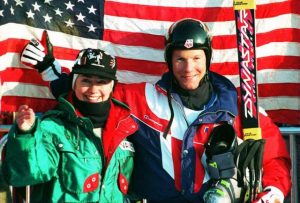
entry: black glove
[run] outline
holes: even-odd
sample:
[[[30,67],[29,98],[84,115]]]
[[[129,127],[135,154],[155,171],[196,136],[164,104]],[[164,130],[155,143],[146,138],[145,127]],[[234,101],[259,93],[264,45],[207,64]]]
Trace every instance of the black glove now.
[[[59,78],[61,74],[61,67],[59,63],[57,62],[53,56],[53,47],[49,39],[47,31],[44,31],[43,34],[42,39],[46,39],[41,41],[45,41],[47,49],[45,49],[41,42],[35,39],[33,39],[27,44],[22,52],[21,57],[21,62],[26,65],[31,65],[40,72],[43,79],[43,80],[47,81],[51,81],[55,80]]]

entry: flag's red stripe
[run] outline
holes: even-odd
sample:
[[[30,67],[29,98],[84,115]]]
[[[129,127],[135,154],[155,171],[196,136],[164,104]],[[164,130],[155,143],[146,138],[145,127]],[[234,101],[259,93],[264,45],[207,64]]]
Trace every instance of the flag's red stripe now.
[[[2,41],[0,41],[0,55],[3,55],[7,53],[8,52],[14,52],[21,53],[25,46],[29,41],[28,40],[12,38],[7,39]]]
[[[131,18],[135,18],[148,20],[167,21],[175,21],[179,19],[189,17],[193,18],[200,19],[205,22],[225,21],[229,21],[234,19],[234,13],[232,7],[207,7],[203,8],[175,7],[168,7],[156,6],[133,4],[126,3],[107,1],[105,7],[105,15],[118,16]],[[286,1],[284,2],[279,2],[271,4],[257,5],[257,9],[256,16],[258,18],[272,17],[284,14],[287,14],[293,11],[296,13],[300,13],[298,8],[300,8],[300,1]],[[270,9],[270,7],[275,7],[281,9]],[[138,11],[136,12],[129,12],[131,11]]]
[[[77,54],[78,54],[80,50],[79,50],[68,48],[55,46],[53,50],[54,50],[54,55],[56,59],[58,59],[71,60],[75,62]]]
[[[166,71],[168,66],[163,62],[157,62],[142,60],[138,60],[122,58],[118,57],[117,59],[118,65],[118,70],[126,70],[138,72],[147,74],[160,75]],[[257,58],[257,66],[258,70],[275,69],[279,69],[290,70],[299,69],[300,57],[294,56],[271,56],[267,57]],[[222,75],[235,75],[239,74],[238,63],[234,62],[226,62],[222,63],[213,63],[211,66],[211,70],[217,72]],[[276,61],[276,63],[273,62]]]
[[[107,29],[106,29],[103,36],[103,40],[113,42],[111,43],[133,46],[144,46],[159,49],[163,49],[164,47],[164,36],[156,35],[154,35],[143,33],[127,32],[118,30],[118,31]]]
[[[300,83],[274,83],[270,84],[259,84],[259,96],[263,97],[278,96],[295,96],[300,97]],[[48,85],[48,82],[44,82],[41,78],[37,71],[28,69],[23,70],[19,69],[11,68],[9,68],[5,71],[0,73],[5,75],[7,77],[3,77],[2,82],[13,82],[18,81],[23,83],[27,83],[46,86]],[[158,65],[153,64],[153,67],[156,67]],[[155,75],[152,73],[146,73],[148,74]],[[161,70],[167,71],[167,69],[163,69]],[[157,74],[160,75],[164,72]],[[138,72],[142,72],[140,71],[135,71]],[[134,71],[136,70],[131,70]]]
[[[104,40],[117,44],[133,46],[142,46],[160,49],[164,49],[164,36],[159,36],[143,33],[136,33],[120,31],[109,30],[105,30],[104,35]],[[295,29],[288,28],[286,29],[279,29],[275,30],[265,33],[257,33],[257,46],[264,45],[271,42],[284,42],[291,41],[300,43],[300,29]],[[28,42],[28,40],[10,38],[0,42],[0,56],[8,52],[12,52],[21,53],[25,46]],[[228,36],[214,36],[212,44],[214,49],[227,49],[236,47],[236,35],[230,35]],[[55,58],[59,59],[70,60],[75,60],[79,50],[55,46],[54,49],[54,54]]]
[[[138,72],[148,74],[157,75],[161,75],[165,72],[167,71],[167,67],[165,63],[163,62],[155,62],[151,61],[139,60],[129,59],[117,57],[118,69],[121,70],[126,70]]]
[[[257,62],[258,70],[269,69],[299,69],[300,60],[300,56],[269,56],[267,57],[262,57],[257,59]]]
[[[278,29],[263,33],[256,33],[256,45],[257,47],[268,44],[268,43],[279,42],[296,42],[300,43],[300,38],[297,36],[300,36],[300,31],[299,29],[289,28],[285,28],[283,29]],[[212,45],[214,49],[225,49],[236,48],[237,46],[236,36],[234,35],[225,35],[223,36],[213,36]]]
[[[5,75],[5,77],[2,77],[2,83],[5,82],[19,82],[35,84],[40,85],[46,85],[49,83],[44,81],[43,81],[40,74],[39,74],[37,70],[31,69],[12,68],[6,68],[5,70],[0,72],[2,74],[0,75]]]
[[[6,76],[1,78],[2,79],[2,83],[7,82],[19,82],[33,84],[44,86],[48,86],[49,82],[45,82],[42,78],[40,73],[38,73],[38,71],[34,69],[14,68],[7,67],[5,70],[1,71],[0,70],[0,75]],[[70,70],[66,68],[62,68],[62,72],[67,73],[71,72],[70,71]]]
[[[29,41],[29,40],[20,39],[14,38],[9,38],[0,42],[0,48],[1,46],[0,52],[0,56],[3,55],[8,52],[20,53],[21,54],[25,46]],[[53,49],[55,58],[58,59],[71,60],[75,60],[77,55],[79,51],[74,49],[56,46]]]
[[[258,87],[258,93],[259,97],[270,97],[283,96],[300,97],[300,83],[273,83],[271,84],[259,84]]]
[[[279,124],[283,124],[298,125],[300,124],[300,111],[294,110],[289,110],[283,109],[281,110],[272,110],[266,111],[270,117],[271,117],[273,121]]]
[[[300,1],[296,0],[288,0],[286,1],[281,2],[277,2],[261,5],[257,5],[256,14],[256,18],[263,18],[267,17],[268,18],[278,16],[284,14],[288,14],[293,13],[300,14]]]
[[[260,70],[273,69],[294,70],[299,69],[300,60],[300,56],[271,56],[267,57],[257,58],[257,69]],[[222,75],[235,75],[239,74],[238,62],[225,62],[223,63],[213,63],[211,66],[211,70],[217,72]],[[276,61],[276,63],[273,62]]]
[[[137,72],[154,75],[161,75],[168,70],[165,62],[157,62],[142,60],[129,59],[117,57],[118,66],[118,70],[125,70]],[[298,69],[300,61],[300,57],[294,56],[270,56],[270,57],[257,58],[258,70],[273,69],[287,69],[285,70],[294,69]],[[43,81],[37,71],[32,69],[27,69],[11,68],[9,67],[5,70],[0,73],[6,76],[1,79],[4,81],[10,82],[17,81],[28,83],[34,83],[44,85]],[[222,75],[235,75],[239,74],[238,64],[235,62],[226,62],[222,63],[212,63],[210,70],[214,71]],[[69,72],[69,69],[63,67],[63,72]],[[277,63],[274,63],[275,59]]]
[[[149,47],[157,49],[164,49],[164,36],[159,35],[155,35],[143,33],[138,33],[115,30],[106,29],[104,32],[104,40],[109,41],[115,44],[127,45],[130,46],[142,46]],[[256,45],[261,46],[267,44],[271,42],[288,42],[288,41],[300,43],[300,30],[289,28],[281,29],[273,30],[269,32],[265,33],[256,33],[257,39]],[[234,35],[224,35],[222,36],[213,36],[212,45],[214,49],[228,49],[237,47],[236,36]]]
[[[300,97],[300,84],[298,83],[278,83],[274,84],[259,84],[258,87],[258,93],[259,97],[265,97],[263,98],[282,96],[291,97]],[[236,88],[239,95],[240,95],[240,87],[238,87]]]
[[[279,29],[273,30],[269,32],[263,33],[257,33],[256,36],[256,40],[257,38],[256,44],[257,46],[261,46],[272,42],[296,42],[300,43],[300,38],[297,36],[300,36],[300,31],[299,29],[287,28],[285,29]]]
[[[6,111],[11,112],[17,111],[17,108],[21,105],[27,104],[31,106],[30,107],[34,109],[35,112],[44,112],[48,110],[53,109],[57,103],[57,101],[52,99],[42,99],[26,97],[7,96],[3,96],[1,100],[1,105],[2,111]]]
[[[126,3],[107,1],[105,7],[105,15],[119,16],[131,18],[136,18],[148,20],[167,21],[175,21],[182,18],[193,18],[200,19],[205,22],[222,21],[230,20],[234,19],[233,10],[232,8],[214,7],[201,8],[181,7],[182,8],[176,7],[165,7],[159,6],[143,5]],[[131,11],[137,11],[135,12],[129,12]]]

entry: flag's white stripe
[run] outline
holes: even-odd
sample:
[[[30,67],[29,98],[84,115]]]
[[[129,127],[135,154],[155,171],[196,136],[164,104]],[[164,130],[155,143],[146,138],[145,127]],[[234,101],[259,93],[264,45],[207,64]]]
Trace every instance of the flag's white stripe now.
[[[37,98],[54,99],[53,95],[50,92],[48,87],[44,86],[40,86],[32,84],[17,82],[4,82],[2,86],[2,88],[1,92],[2,96],[21,96],[28,97]]]
[[[262,46],[256,47],[256,55],[257,59],[259,58],[271,56],[296,56],[300,57],[300,44],[295,42],[273,42]],[[213,54],[212,62],[214,63],[233,62],[237,62],[238,58],[237,53],[237,49],[235,48],[231,48],[233,49],[221,49],[223,50],[218,49],[214,49]],[[263,67],[263,64],[259,64],[262,65]]]
[[[196,0],[171,0],[173,1],[167,0],[106,0],[106,2],[110,1],[113,2],[128,3],[132,4],[147,5],[151,6],[180,7],[206,7],[233,7],[233,1],[225,0],[200,0],[202,1]],[[257,6],[258,5],[273,3],[280,2],[284,2],[287,0],[261,0],[256,2]]]
[[[20,55],[15,53],[10,52],[6,52],[5,54],[0,56],[0,71],[4,71],[7,67],[15,67],[26,68],[30,69],[30,67],[23,65],[20,61]]]
[[[257,72],[257,80],[258,84],[264,84],[285,83],[299,83],[300,79],[300,70],[287,70],[277,69],[275,70],[269,69],[265,70],[261,70]],[[162,77],[160,76],[155,76],[136,72],[130,71],[125,71],[121,70],[123,71],[118,71],[117,76],[118,80],[122,83],[130,83],[149,82],[154,84],[155,83]],[[239,75],[225,75],[236,87],[240,87]]]
[[[111,45],[107,46],[105,50],[113,55],[125,58],[143,60],[149,61],[164,62],[164,51],[159,49],[155,49],[146,47],[132,46],[118,45],[107,42],[107,43]],[[256,48],[257,58],[272,56],[300,56],[300,44],[295,42],[274,42]],[[224,49],[220,50],[218,49],[214,49],[212,61],[213,63],[232,62],[237,62],[238,57],[237,56],[237,51],[236,47],[231,49]],[[15,56],[11,56],[12,52],[4,55],[0,56],[0,71],[6,67],[10,67],[12,63],[17,63],[15,67],[19,67],[19,59],[20,61],[19,55]],[[66,67],[72,67],[71,63]]]
[[[162,50],[139,46],[131,46],[119,45],[111,43],[110,46],[106,47],[106,51],[116,56],[124,58],[143,60],[150,61],[160,62],[164,62],[164,51]],[[275,43],[270,43],[256,48],[256,54],[257,58],[265,57],[270,56],[300,56],[300,44],[295,42],[273,42]],[[232,62],[237,62],[238,59],[236,47],[231,49],[214,49],[212,61],[213,63]]]
[[[15,67],[27,69],[32,69],[34,68],[25,65],[21,63],[20,58],[20,54],[13,53],[11,52],[7,52],[7,53],[1,56],[0,57],[0,71],[4,71],[7,67]],[[62,66],[70,69],[70,71],[73,66],[74,64],[74,61],[70,60],[57,60]]]
[[[164,36],[172,22],[164,21],[147,20],[143,19],[132,18],[104,15],[104,28],[119,31],[131,32],[136,33],[146,33],[148,34]],[[300,29],[300,16],[296,14],[285,14],[277,16],[270,18],[256,19],[256,33],[264,33],[275,29],[296,28]],[[232,21],[212,22],[206,22],[213,36],[232,35],[236,35],[236,30],[235,23],[232,19]]]
[[[300,70],[294,69],[266,69],[258,71],[258,83],[300,83]],[[153,83],[157,81],[161,76],[156,76],[140,73],[129,71],[118,71],[118,78],[120,82],[128,83],[129,82],[141,82],[145,81]],[[25,66],[20,63],[20,55],[13,53],[7,53],[7,54],[0,56],[0,71],[4,71],[7,67],[11,67],[30,68]],[[60,64],[64,67],[71,69],[75,61],[65,60],[58,60]],[[226,76],[236,85],[234,86],[239,86],[239,78],[236,74],[232,76]],[[127,68],[130,70],[130,67]],[[300,46],[299,49],[300,51]]]
[[[258,76],[258,83],[260,84],[264,84],[283,83],[300,83],[300,69],[287,70],[287,69],[265,69],[257,72]]]
[[[146,82],[153,83],[153,84],[157,82],[161,77],[162,76],[157,76],[140,73],[131,71],[117,71],[117,78],[120,83],[135,83]]]
[[[138,46],[131,46],[119,45],[108,42],[97,40],[93,40],[67,35],[62,33],[49,31],[50,40],[54,46],[58,46],[63,47],[76,49],[80,50],[80,49],[89,47],[92,48],[98,48],[100,47],[105,50],[116,56],[133,59],[146,60],[160,62],[164,62],[163,50],[160,50],[146,47]],[[264,56],[281,55],[300,56],[300,44],[291,42],[277,42],[275,43],[271,43],[258,47],[257,48],[257,58],[264,57]],[[21,36],[17,32],[9,31],[18,28],[22,33],[22,38],[26,39],[30,39],[34,36],[30,32],[36,31],[42,33],[40,29],[34,28],[27,26],[11,23],[13,24],[7,24],[3,26],[0,26],[0,33],[4,33],[4,34],[0,36],[0,40],[4,40],[10,37],[5,34],[10,33],[12,38],[18,38]],[[233,49],[225,49],[219,50],[215,49],[214,52],[213,62],[237,62],[237,51],[234,47]],[[8,31],[4,32],[4,29]]]
[[[275,70],[269,69],[265,69],[267,70],[263,70],[257,71],[257,83],[260,84],[267,84],[286,83],[299,83],[300,79],[300,70],[282,70],[277,69]],[[237,87],[241,86],[240,85],[240,80],[239,75],[224,75]]]
[[[132,46],[118,45],[105,41],[95,40],[73,36],[58,32],[48,31],[48,33],[51,43],[55,46],[75,49],[80,50],[84,48],[100,48],[107,51],[113,55],[118,56],[126,58],[155,61],[160,62],[164,61],[163,55],[163,51],[151,48]],[[40,39],[42,34],[41,29],[39,29],[24,25],[12,23],[11,23],[0,26],[0,42],[9,38],[20,38],[29,40],[37,36],[33,36],[31,32],[36,32],[40,33],[38,39]],[[10,30],[15,30],[18,29],[22,35],[21,37],[17,32],[9,31]],[[4,65],[0,64],[1,67],[7,67]],[[5,63],[10,62],[9,60]]]
[[[117,16],[104,15],[104,29],[108,29],[112,30],[129,32],[136,33],[143,33],[162,36],[166,36],[165,35],[172,22],[164,21],[149,20],[134,18],[119,17]]]
[[[173,7],[193,7],[191,8],[198,7],[232,7],[233,5],[232,1],[216,0],[200,0],[202,1],[196,0],[171,0],[173,1],[167,0],[108,0],[106,1],[125,3],[143,5],[154,6]]]
[[[270,56],[296,56],[300,57],[300,43],[294,42],[287,42],[289,43],[283,42],[272,42],[274,43],[269,43],[265,45],[257,47],[257,58],[265,57]]]
[[[295,110],[299,110],[300,108],[300,98],[298,97],[260,97],[258,103],[259,101],[259,106],[261,106],[266,110],[271,110],[284,109]]]
[[[291,13],[287,14],[283,14],[278,16],[268,18],[260,19],[256,19],[256,33],[263,33],[268,32],[273,30],[289,28],[293,28],[300,29],[300,15],[299,15]]]
[[[48,87],[42,86],[38,86],[30,84],[21,83],[17,82],[5,82],[2,86],[2,96],[18,96],[36,98],[55,99],[49,91]],[[259,105],[263,107],[264,109],[269,110],[283,109],[298,110],[300,109],[300,98],[298,97],[289,97],[281,96],[283,97],[278,96],[280,97],[265,97],[259,98]]]

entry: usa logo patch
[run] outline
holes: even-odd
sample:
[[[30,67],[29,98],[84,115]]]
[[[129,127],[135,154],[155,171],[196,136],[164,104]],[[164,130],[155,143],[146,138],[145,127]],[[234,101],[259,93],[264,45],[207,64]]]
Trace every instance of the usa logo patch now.
[[[123,150],[127,150],[133,152],[135,152],[135,150],[132,143],[128,141],[124,140],[119,144],[119,147]]]
[[[193,39],[187,39],[184,45],[184,47],[188,48],[192,48],[193,46]]]

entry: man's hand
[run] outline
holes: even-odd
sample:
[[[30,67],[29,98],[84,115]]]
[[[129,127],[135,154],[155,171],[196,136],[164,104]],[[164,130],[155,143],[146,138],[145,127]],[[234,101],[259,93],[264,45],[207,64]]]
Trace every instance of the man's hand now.
[[[41,73],[43,80],[48,81],[52,81],[56,79],[60,76],[61,72],[61,67],[59,63],[57,62],[53,56],[53,47],[49,39],[47,31],[45,30],[42,37],[42,42],[44,42],[44,47],[42,43],[35,39],[32,39],[25,47],[21,55],[21,62],[25,64],[26,65],[31,65]]]
[[[33,110],[26,105],[21,105],[18,110],[16,117],[16,121],[19,129],[22,131],[26,131],[30,130],[33,126],[35,122],[35,114]]]
[[[256,200],[253,201],[253,203],[283,203],[284,199],[284,195],[283,194],[278,188],[271,186],[264,188],[264,191],[258,194]]]

